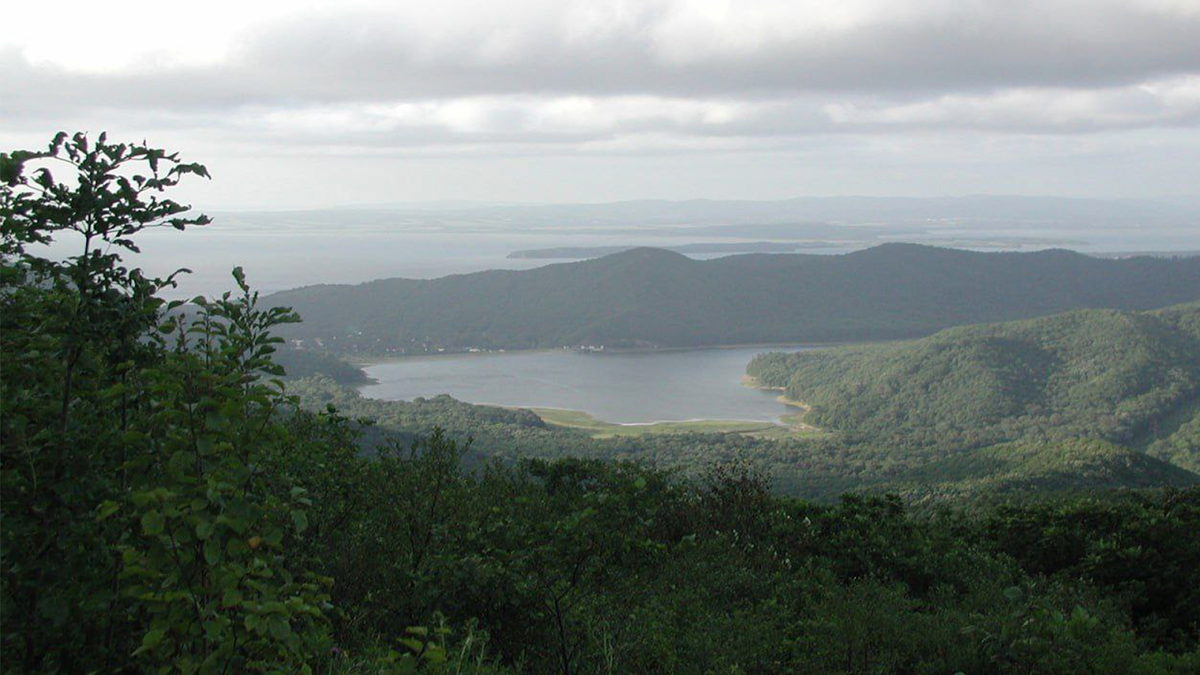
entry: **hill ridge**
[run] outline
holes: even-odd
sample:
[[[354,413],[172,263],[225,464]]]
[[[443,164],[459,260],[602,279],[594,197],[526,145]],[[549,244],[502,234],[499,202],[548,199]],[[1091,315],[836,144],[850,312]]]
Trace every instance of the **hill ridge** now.
[[[355,286],[317,286],[279,292],[264,298],[267,303],[294,307],[305,320],[283,331],[284,336],[335,351],[382,355],[489,349],[553,348],[589,344],[639,348],[877,340],[920,337],[950,326],[1042,316],[1076,308],[1146,309],[1200,298],[1200,258],[1104,260],[1073,253],[984,253],[907,244],[890,244],[844,255],[752,254],[697,260],[666,250],[642,247],[591,260],[558,263],[521,271],[495,270],[424,280],[386,279]]]
[[[1025,439],[1053,441],[1075,438],[1089,438],[1145,447],[1185,468],[1200,469],[1200,443],[1183,440],[1194,426],[1186,417],[1200,394],[1200,330],[1200,303],[1190,303],[1155,311],[1077,310],[1035,319],[954,327],[911,342],[838,348],[794,354],[763,354],[751,362],[747,372],[766,386],[786,387],[788,396],[812,405],[812,423],[878,442],[956,450]]]

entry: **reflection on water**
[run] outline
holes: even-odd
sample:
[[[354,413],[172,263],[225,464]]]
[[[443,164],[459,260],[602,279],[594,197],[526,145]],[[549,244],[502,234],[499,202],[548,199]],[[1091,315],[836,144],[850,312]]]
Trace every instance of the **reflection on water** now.
[[[776,400],[777,392],[754,389],[741,384],[746,366],[755,354],[765,351],[799,351],[813,347],[787,346],[624,353],[582,353],[563,350],[555,351],[414,358],[375,364],[365,369],[379,383],[360,388],[364,396],[392,401],[447,394],[465,402],[528,407],[554,407],[585,411],[600,420],[618,423],[637,423],[707,419],[775,421],[788,409]]]

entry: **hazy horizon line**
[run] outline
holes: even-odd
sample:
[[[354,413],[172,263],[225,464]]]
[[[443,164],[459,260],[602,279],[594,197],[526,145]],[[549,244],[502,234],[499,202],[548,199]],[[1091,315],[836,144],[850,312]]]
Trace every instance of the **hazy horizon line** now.
[[[1100,197],[1064,194],[994,193],[969,192],[932,195],[847,193],[818,195],[800,195],[776,198],[739,198],[705,197],[671,198],[660,197],[616,198],[608,200],[548,201],[501,200],[456,200],[438,199],[371,202],[340,202],[317,206],[264,206],[256,207],[229,205],[203,206],[192,204],[195,209],[233,213],[307,212],[336,210],[405,209],[450,210],[484,208],[563,206],[596,206],[645,203],[665,204],[716,203],[735,203],[762,204],[814,200],[888,200],[931,201],[953,199],[1017,199],[1107,203],[1140,203],[1200,207],[1200,194],[1168,194],[1151,197],[1117,196]]]

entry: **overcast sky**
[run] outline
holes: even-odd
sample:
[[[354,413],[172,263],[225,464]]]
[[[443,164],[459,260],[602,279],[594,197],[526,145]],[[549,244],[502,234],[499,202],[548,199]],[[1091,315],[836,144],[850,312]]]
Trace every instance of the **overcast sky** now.
[[[1200,0],[629,0],[353,2],[133,1],[10,3],[0,24],[0,149],[41,146],[58,130],[106,130],[116,139],[145,139],[208,165],[215,180],[184,195],[206,208],[286,208],[446,199],[568,202],[647,198],[777,198],[811,195],[1053,194],[1104,198],[1200,194]]]

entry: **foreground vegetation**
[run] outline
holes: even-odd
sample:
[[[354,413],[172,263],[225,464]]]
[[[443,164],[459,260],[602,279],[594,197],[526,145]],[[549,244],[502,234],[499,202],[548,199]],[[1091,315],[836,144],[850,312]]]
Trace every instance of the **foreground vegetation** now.
[[[0,156],[0,347],[5,361],[0,378],[0,642],[6,673],[714,673],[1190,673],[1200,662],[1200,489],[1172,490],[914,513],[896,498],[849,496],[828,505],[773,495],[761,474],[739,462],[712,462],[693,479],[634,463],[586,459],[463,462],[469,448],[443,433],[396,438],[331,411],[307,412],[284,386],[273,330],[299,318],[285,309],[262,307],[239,268],[234,293],[193,301],[185,314],[158,297],[172,280],[148,278],[120,261],[143,228],[161,225],[182,229],[207,222],[160,195],[182,178],[207,172],[158,150],[61,135],[46,152]],[[539,442],[562,437],[535,414],[435,399],[398,408],[400,415],[444,414],[446,420],[496,434],[520,427]],[[60,263],[39,257],[35,244],[72,233],[81,240],[83,253]],[[313,397],[347,395],[335,383],[309,380]],[[73,174],[60,182],[47,167]]]

